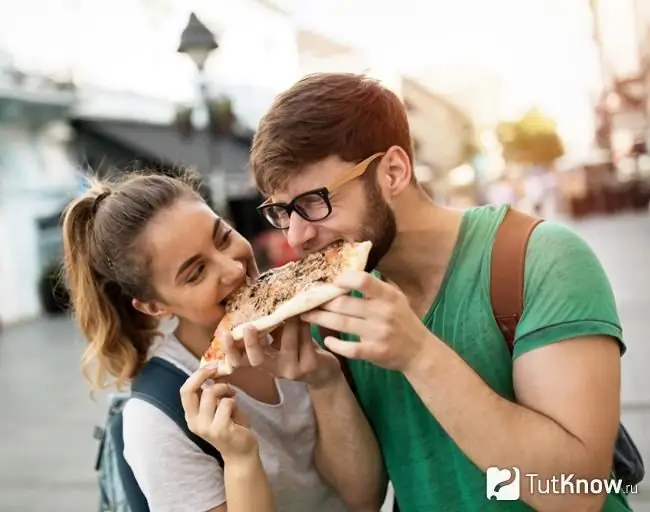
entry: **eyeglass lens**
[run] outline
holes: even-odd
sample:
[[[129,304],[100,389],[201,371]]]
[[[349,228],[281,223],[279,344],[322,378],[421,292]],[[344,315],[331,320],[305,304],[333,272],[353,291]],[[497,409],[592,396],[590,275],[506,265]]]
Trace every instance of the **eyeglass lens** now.
[[[294,200],[292,204],[293,208],[300,216],[309,221],[316,221],[321,220],[328,216],[331,210],[326,200],[319,193],[310,193],[299,197]],[[283,205],[270,205],[264,208],[264,214],[269,222],[276,227],[285,228],[289,226],[291,209]]]

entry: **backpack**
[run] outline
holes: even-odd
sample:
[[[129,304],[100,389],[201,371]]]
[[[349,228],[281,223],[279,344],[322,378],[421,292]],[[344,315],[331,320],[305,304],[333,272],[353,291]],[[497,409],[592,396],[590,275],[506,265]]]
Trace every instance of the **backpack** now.
[[[95,427],[95,436],[100,442],[95,467],[99,475],[100,498],[99,503],[99,512],[149,512],[147,501],[138,484],[132,471],[124,457],[124,443],[122,429],[123,423],[122,412],[125,405],[131,397],[137,397],[155,406],[177,424],[189,438],[199,446],[203,452],[215,458],[223,468],[223,460],[220,454],[213,446],[189,431],[185,418],[180,396],[180,389],[188,376],[173,364],[161,358],[155,357],[148,361],[132,383],[130,393],[118,393],[110,396],[108,416],[104,427]]]
[[[490,291],[493,313],[510,351],[512,353],[514,345],[515,330],[523,312],[524,304],[524,274],[527,243],[533,231],[543,220],[530,216],[509,207],[496,234],[492,247]],[[621,422],[615,446],[613,466],[615,478],[622,480],[623,487],[636,485],[643,480],[645,473],[643,459],[629,434]]]

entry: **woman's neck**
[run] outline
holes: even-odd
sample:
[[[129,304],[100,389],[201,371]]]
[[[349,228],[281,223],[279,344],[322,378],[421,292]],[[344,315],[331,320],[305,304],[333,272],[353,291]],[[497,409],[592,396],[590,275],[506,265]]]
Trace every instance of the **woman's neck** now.
[[[210,329],[205,327],[180,321],[174,333],[177,339],[194,355],[200,359],[209,347],[211,339],[213,335],[214,329]]]

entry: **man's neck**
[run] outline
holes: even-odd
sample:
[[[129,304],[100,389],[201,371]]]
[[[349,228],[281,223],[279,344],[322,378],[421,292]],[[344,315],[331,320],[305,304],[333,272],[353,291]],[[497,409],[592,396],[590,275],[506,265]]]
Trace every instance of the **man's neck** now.
[[[382,259],[377,269],[384,277],[393,282],[414,302],[431,299],[437,292],[441,280],[449,264],[459,232],[462,219],[462,212],[440,207],[428,201],[423,201],[414,208],[406,208],[396,216],[398,234],[390,250]]]

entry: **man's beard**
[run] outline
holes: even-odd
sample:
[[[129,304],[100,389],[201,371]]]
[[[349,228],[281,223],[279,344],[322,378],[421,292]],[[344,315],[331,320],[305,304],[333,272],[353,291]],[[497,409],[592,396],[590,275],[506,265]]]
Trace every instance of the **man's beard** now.
[[[365,180],[366,207],[365,211],[361,218],[361,228],[358,239],[360,241],[371,241],[373,244],[369,254],[366,269],[368,271],[374,270],[378,265],[381,260],[389,251],[397,235],[397,227],[394,213],[383,197],[378,185],[374,179]]]

